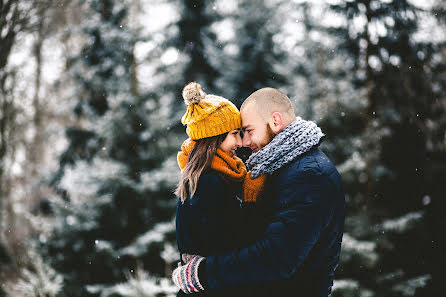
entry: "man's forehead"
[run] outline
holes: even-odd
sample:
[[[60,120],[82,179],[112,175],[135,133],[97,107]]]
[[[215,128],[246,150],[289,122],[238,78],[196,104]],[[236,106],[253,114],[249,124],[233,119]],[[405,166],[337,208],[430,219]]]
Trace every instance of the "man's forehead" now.
[[[259,122],[260,118],[257,113],[253,112],[255,113],[242,113],[241,115],[242,125],[242,129],[246,129],[254,126]]]
[[[255,102],[251,101],[252,102],[249,102],[245,105],[243,105],[241,111],[240,111],[242,116],[250,118],[258,114],[257,104]]]
[[[240,129],[245,130],[253,127],[253,125],[248,124],[244,125],[242,122],[242,128]]]

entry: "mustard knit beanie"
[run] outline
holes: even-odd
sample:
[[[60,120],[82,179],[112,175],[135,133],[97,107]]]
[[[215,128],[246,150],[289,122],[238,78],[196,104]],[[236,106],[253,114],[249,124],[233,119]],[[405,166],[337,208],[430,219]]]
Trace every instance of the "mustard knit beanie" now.
[[[201,85],[195,82],[191,82],[184,87],[182,94],[185,103],[187,107],[187,111],[182,118],[182,124],[187,126],[186,132],[191,139],[194,140],[220,135],[235,129],[241,128],[241,120],[240,113],[236,106],[228,100],[222,97],[214,95],[208,95],[202,90]]]

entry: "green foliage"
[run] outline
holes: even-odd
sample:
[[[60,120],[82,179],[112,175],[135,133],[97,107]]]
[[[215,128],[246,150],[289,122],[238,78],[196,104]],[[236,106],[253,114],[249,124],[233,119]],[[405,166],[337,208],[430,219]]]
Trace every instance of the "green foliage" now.
[[[180,93],[185,83],[195,80],[202,84],[207,92],[224,96],[239,105],[254,90],[267,86],[280,88],[290,96],[299,116],[316,121],[326,135],[322,148],[336,164],[343,178],[347,202],[346,231],[340,265],[337,271],[333,296],[431,296],[437,287],[434,282],[441,268],[436,259],[445,258],[432,249],[445,242],[441,231],[445,225],[442,181],[446,178],[444,136],[446,121],[444,104],[446,88],[444,61],[439,58],[445,49],[444,43],[416,39],[421,15],[427,14],[404,0],[378,1],[342,1],[335,5],[281,1],[235,1],[232,8],[220,9],[221,1],[164,1],[178,14],[158,32],[140,33],[142,29],[129,26],[128,11],[132,1],[95,0],[82,3],[82,13],[87,21],[72,29],[71,34],[85,41],[77,55],[67,59],[68,70],[65,79],[71,81],[72,89],[69,95],[76,99],[73,112],[79,124],[66,130],[68,145],[51,185],[61,194],[52,200],[54,226],[53,235],[41,244],[51,264],[64,278],[64,289],[60,296],[155,296],[175,292],[168,278],[176,258],[173,218],[176,200],[172,193],[179,176],[175,155],[186,135],[180,121],[185,109]],[[133,71],[139,66],[154,69],[148,77],[142,77]],[[133,54],[140,45],[150,45],[151,50],[138,58]],[[324,16],[334,16],[340,21],[337,25],[324,22]],[[166,53],[173,53],[174,58],[166,59]]]
[[[159,64],[154,79],[160,83],[149,89],[136,88],[133,51],[138,42],[149,42],[151,37],[141,38],[136,29],[128,25],[127,13],[130,2],[106,1],[95,0],[84,4],[85,17],[93,20],[73,29],[73,34],[81,34],[87,41],[78,56],[70,58],[67,79],[72,79],[74,85],[73,94],[79,100],[74,109],[75,115],[84,123],[83,127],[70,127],[67,131],[69,146],[61,158],[60,166],[53,180],[53,185],[61,194],[62,199],[52,200],[56,222],[53,234],[42,246],[53,267],[64,276],[65,284],[62,296],[138,296],[141,287],[151,287],[148,297],[175,291],[169,278],[173,263],[179,255],[171,256],[172,244],[175,240],[173,217],[176,200],[172,193],[178,179],[179,171],[176,161],[176,152],[185,136],[179,120],[185,108],[181,100],[177,100],[186,81],[206,78],[205,82],[214,80],[216,74],[205,61],[200,30],[205,30],[208,23],[203,21],[205,2],[199,4],[186,1],[180,6],[182,18],[167,26],[177,26],[179,30],[166,37],[159,46],[168,50],[174,45],[183,58],[176,62]],[[165,53],[156,50],[147,57],[156,61]]]
[[[442,95],[434,96],[435,84],[432,80],[432,66],[435,62],[436,43],[416,36],[422,17],[429,13],[404,0],[389,1],[352,1],[331,5],[331,9],[345,18],[345,25],[328,31],[343,40],[340,45],[353,61],[349,70],[353,76],[351,80],[357,90],[366,100],[366,105],[352,116],[355,121],[356,136],[350,139],[359,144],[356,148],[348,147],[343,148],[331,143],[326,146],[333,152],[339,150],[351,154],[353,161],[343,163],[339,167],[346,182],[350,214],[346,224],[347,233],[356,227],[351,222],[354,213],[367,218],[374,228],[358,236],[376,244],[374,251],[378,255],[377,263],[364,274],[354,266],[362,268],[363,259],[352,262],[353,257],[344,258],[342,277],[356,280],[358,287],[372,290],[378,296],[414,296],[415,292],[428,285],[437,272],[430,269],[429,256],[421,259],[420,255],[433,255],[431,238],[437,226],[427,231],[424,226],[430,221],[429,204],[438,202],[441,191],[431,186],[432,180],[440,183],[439,176],[429,174],[438,164],[430,156],[434,146],[427,143],[438,143],[440,139],[432,136],[433,128],[429,123],[435,118],[442,123],[445,110],[432,112]],[[345,118],[351,117],[351,112],[345,112]],[[338,144],[346,143],[346,140],[339,140]],[[362,217],[357,223],[366,222]],[[339,127],[346,126],[344,120]]]
[[[160,98],[144,94],[140,95],[135,92],[132,66],[134,62],[133,47],[139,38],[135,30],[128,26],[126,18],[129,3],[110,1],[92,1],[84,4],[85,18],[94,20],[74,29],[72,34],[78,34],[87,40],[79,55],[69,59],[69,69],[66,79],[73,79],[74,93],[78,101],[73,113],[86,125],[79,127],[70,127],[67,131],[69,146],[61,158],[60,166],[52,183],[65,199],[52,201],[57,224],[50,239],[42,244],[47,256],[51,259],[51,263],[65,278],[65,287],[60,296],[94,296],[97,292],[88,288],[97,286],[104,287],[113,283],[124,282],[129,271],[135,271],[138,262],[145,267],[150,267],[151,273],[164,277],[166,265],[160,255],[164,247],[159,239],[149,243],[144,247],[131,248],[133,243],[160,222],[171,221],[175,199],[170,191],[176,175],[169,175],[173,179],[164,181],[163,169],[172,171],[171,162],[166,161],[166,156],[172,155],[177,148],[163,139],[168,123],[169,114],[165,114],[165,120],[155,121],[161,116],[155,112],[149,114],[147,106],[157,105]],[[154,185],[147,180],[147,175],[156,175],[156,173],[163,175]],[[162,239],[173,234],[174,226],[162,229]]]

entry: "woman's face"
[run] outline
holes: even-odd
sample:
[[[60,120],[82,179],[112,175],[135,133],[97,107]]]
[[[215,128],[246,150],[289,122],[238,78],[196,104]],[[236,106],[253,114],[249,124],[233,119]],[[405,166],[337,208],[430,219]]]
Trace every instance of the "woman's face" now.
[[[220,149],[232,156],[234,156],[235,155],[235,151],[237,148],[242,146],[242,141],[240,133],[240,129],[229,131],[224,141],[220,144]]]

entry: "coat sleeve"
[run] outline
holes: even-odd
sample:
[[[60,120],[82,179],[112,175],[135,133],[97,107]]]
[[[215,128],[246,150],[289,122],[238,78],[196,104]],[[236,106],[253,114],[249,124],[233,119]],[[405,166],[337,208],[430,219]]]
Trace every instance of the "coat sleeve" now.
[[[196,222],[190,231],[193,236],[193,245],[196,246],[193,250],[186,252],[196,253],[198,252],[204,255],[215,249],[215,245],[220,241],[221,234],[222,214],[221,209],[226,193],[224,185],[225,185],[221,178],[213,174],[206,174],[201,177],[197,189],[197,191],[192,199],[192,206],[194,209],[193,216],[188,219]]]
[[[312,169],[297,173],[293,176],[285,179],[279,186],[278,200],[275,204],[274,212],[264,233],[262,238],[249,246],[224,254],[206,257],[206,278],[208,287],[214,289],[231,288],[244,285],[251,285],[268,281],[286,279],[292,276],[296,270],[300,268],[312,248],[319,239],[321,232],[328,222],[329,208],[327,198],[331,185],[326,176]]]

